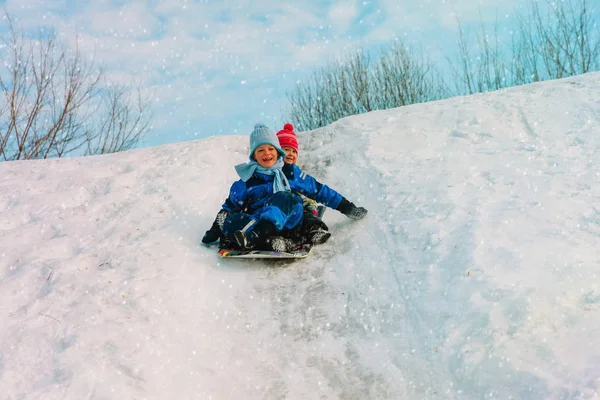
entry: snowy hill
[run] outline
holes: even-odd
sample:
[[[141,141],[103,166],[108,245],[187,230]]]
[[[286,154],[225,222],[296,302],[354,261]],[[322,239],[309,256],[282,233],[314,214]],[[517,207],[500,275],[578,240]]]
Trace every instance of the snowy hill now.
[[[305,260],[279,263],[219,261],[215,250],[198,245],[236,177],[233,165],[247,159],[248,136],[226,136],[96,157],[0,164],[0,399],[585,399],[600,397],[600,73],[356,116],[300,136],[300,161],[304,169],[370,211],[366,219],[354,223],[333,209],[324,216],[334,236]]]

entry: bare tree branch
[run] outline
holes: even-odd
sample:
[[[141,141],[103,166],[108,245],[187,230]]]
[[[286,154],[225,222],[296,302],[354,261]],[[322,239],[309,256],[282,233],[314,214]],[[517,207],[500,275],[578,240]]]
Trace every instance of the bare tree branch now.
[[[149,100],[142,95],[141,86],[111,85],[100,68],[96,67],[94,60],[86,61],[79,50],[77,37],[74,49],[60,43],[55,33],[39,30],[35,38],[27,38],[22,30],[17,29],[6,10],[4,17],[9,28],[4,35],[0,35],[0,60],[6,69],[6,73],[0,73],[0,154],[1,160],[12,160],[62,157],[71,154],[101,154],[126,150],[134,147],[149,129],[151,116]]]
[[[459,42],[458,63],[450,62],[459,94],[468,94],[534,82],[547,79],[557,79],[584,73],[598,69],[600,60],[600,29],[593,19],[587,0],[566,0],[556,1],[546,0],[546,4],[531,0],[525,14],[517,15],[518,28],[512,35],[509,46],[503,51],[500,45],[497,21],[495,26],[493,41],[489,36],[483,23],[477,36],[479,53],[472,56],[469,50],[469,43],[458,20]]]

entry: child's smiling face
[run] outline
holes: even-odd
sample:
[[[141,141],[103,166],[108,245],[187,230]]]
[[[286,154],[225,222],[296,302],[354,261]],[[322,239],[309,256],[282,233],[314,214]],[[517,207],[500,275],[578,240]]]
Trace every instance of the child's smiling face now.
[[[256,148],[253,154],[253,158],[258,162],[261,167],[265,168],[269,168],[273,166],[277,161],[279,155],[276,149],[271,145],[267,144],[263,144]]]
[[[284,161],[286,164],[296,164],[297,160],[298,153],[294,148],[285,146],[287,147],[282,147],[286,154],[286,158],[285,156]]]

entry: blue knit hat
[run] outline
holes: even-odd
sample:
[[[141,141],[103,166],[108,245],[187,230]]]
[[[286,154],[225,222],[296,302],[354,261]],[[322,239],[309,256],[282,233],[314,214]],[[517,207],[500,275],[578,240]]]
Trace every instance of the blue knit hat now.
[[[277,137],[275,133],[262,123],[257,123],[254,127],[254,129],[250,135],[250,153],[249,157],[252,159],[253,154],[258,147],[264,144],[271,144],[284,159],[286,154],[281,148]]]

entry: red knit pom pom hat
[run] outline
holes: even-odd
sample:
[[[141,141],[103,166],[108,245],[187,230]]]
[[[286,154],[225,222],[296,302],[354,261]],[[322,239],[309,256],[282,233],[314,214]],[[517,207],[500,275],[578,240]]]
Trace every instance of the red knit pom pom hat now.
[[[294,149],[298,152],[299,148],[297,138],[292,124],[286,123],[282,129],[277,134],[278,139],[281,147],[290,147]]]

